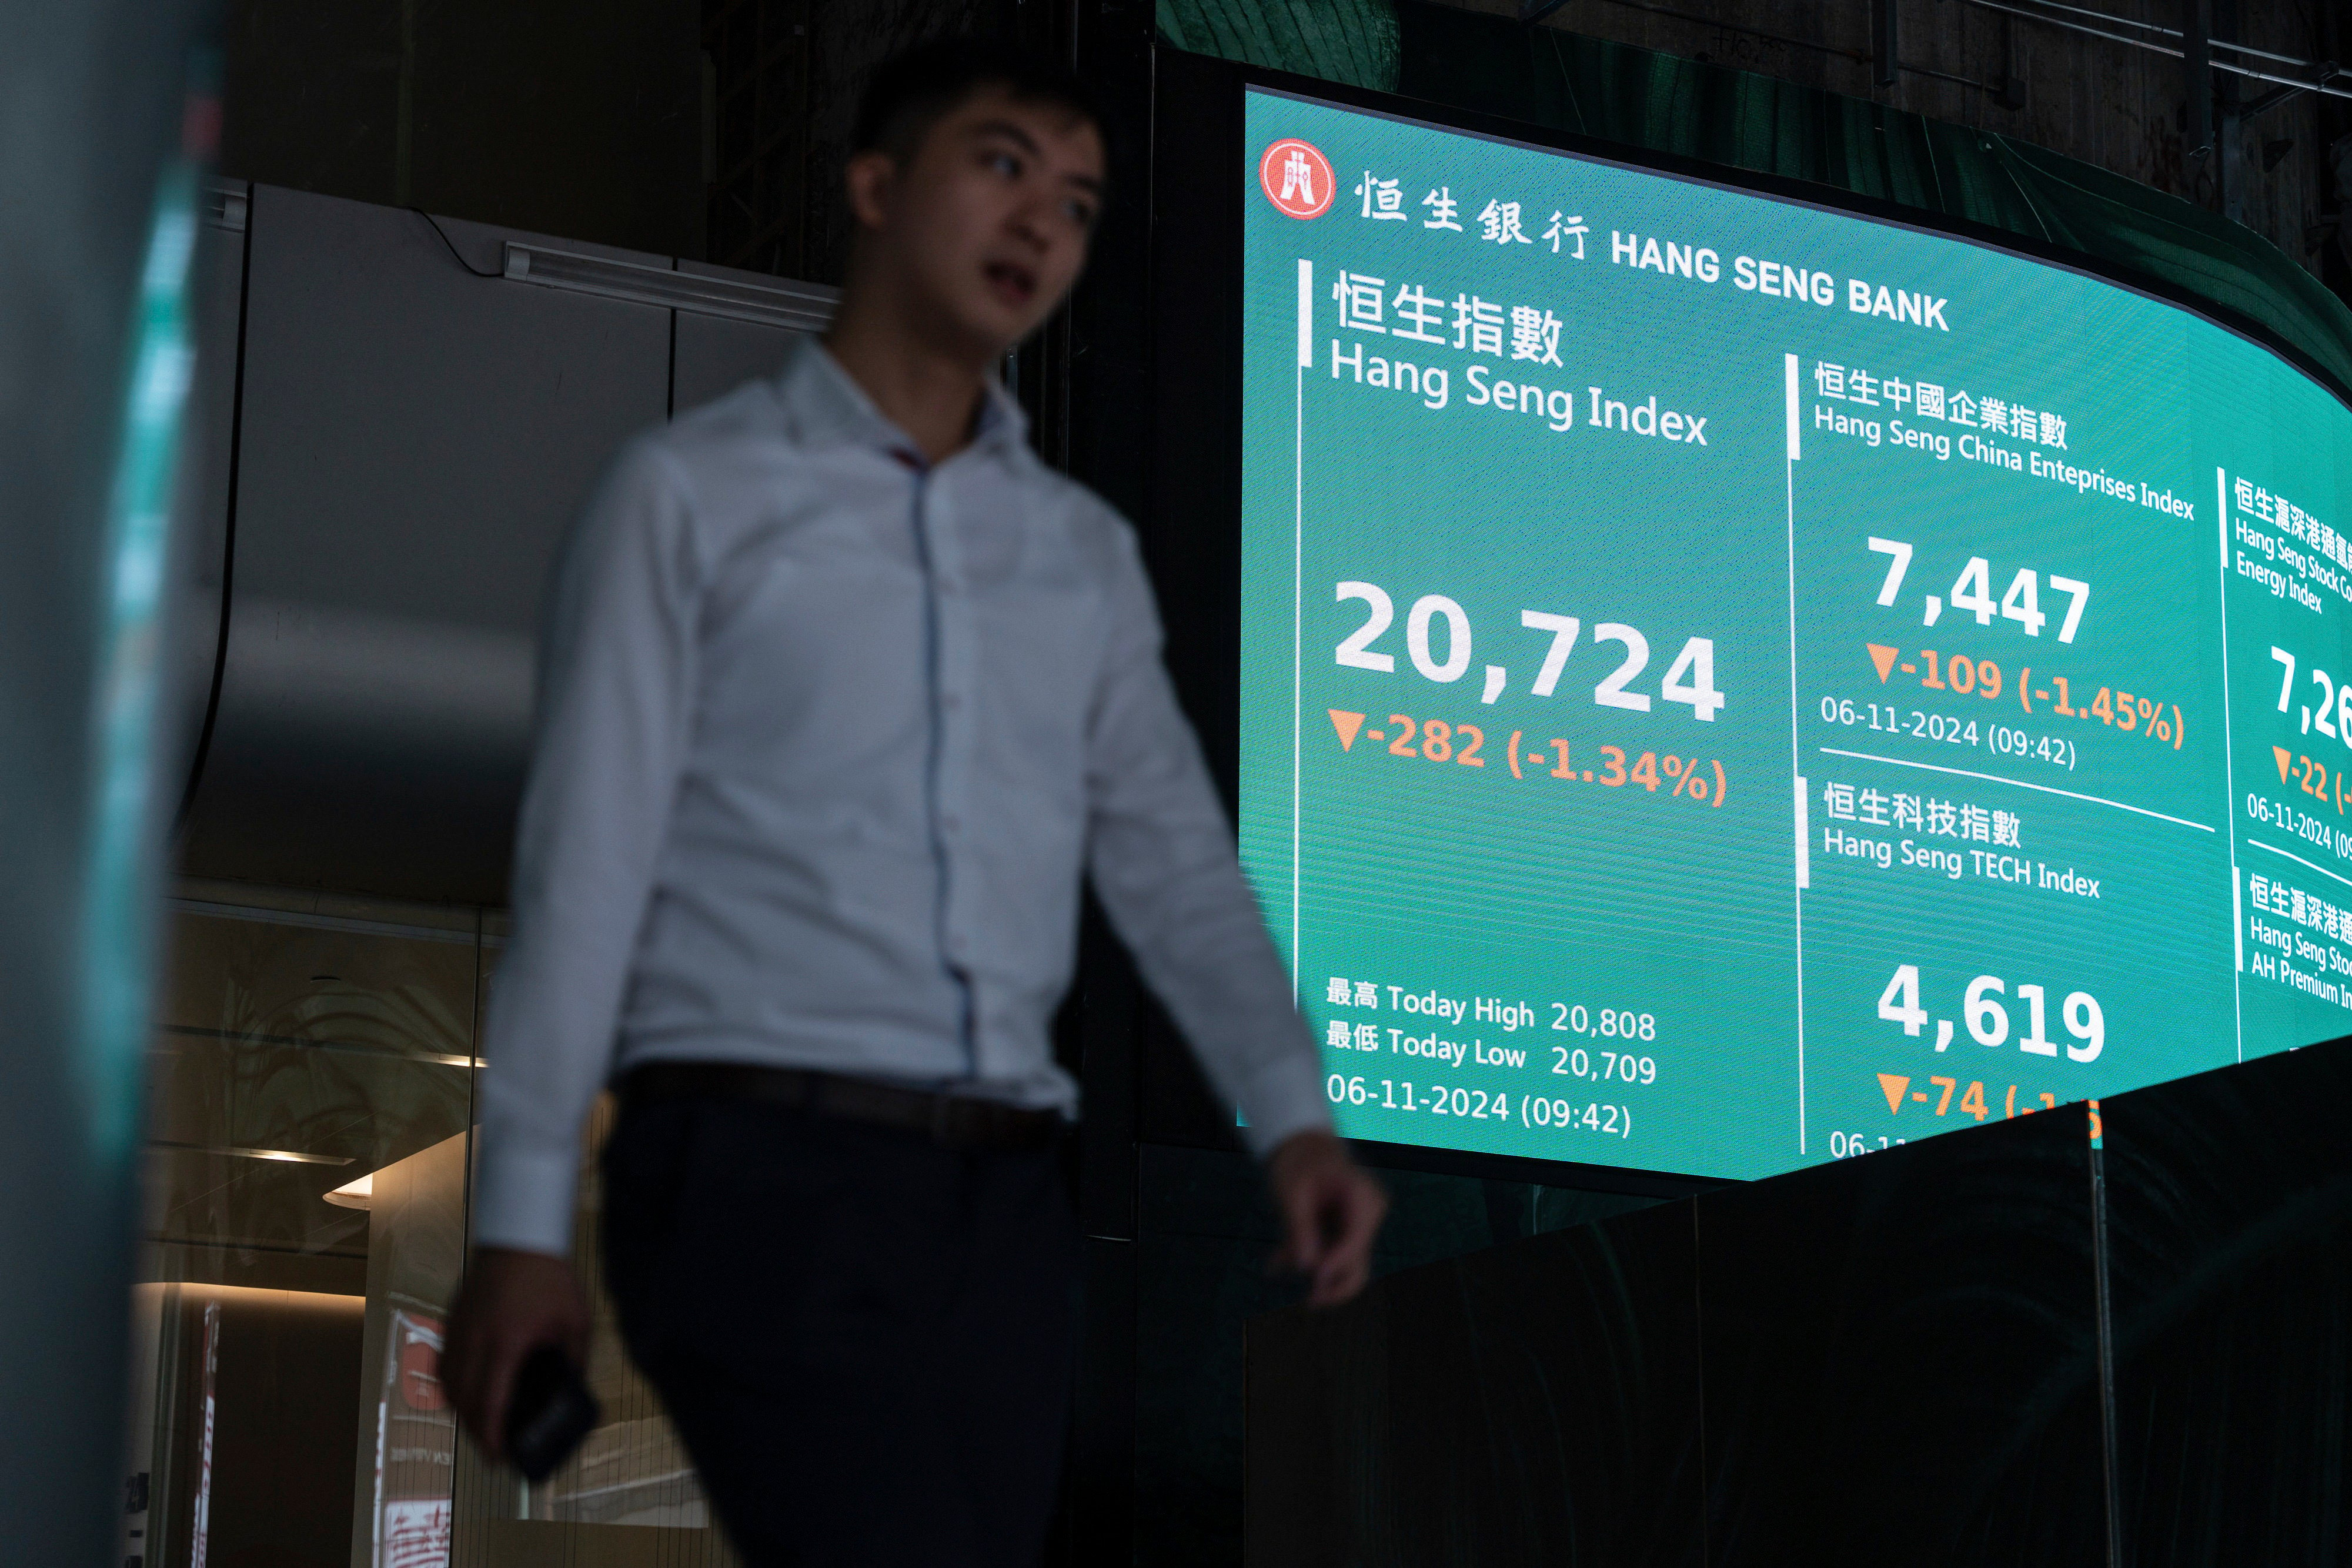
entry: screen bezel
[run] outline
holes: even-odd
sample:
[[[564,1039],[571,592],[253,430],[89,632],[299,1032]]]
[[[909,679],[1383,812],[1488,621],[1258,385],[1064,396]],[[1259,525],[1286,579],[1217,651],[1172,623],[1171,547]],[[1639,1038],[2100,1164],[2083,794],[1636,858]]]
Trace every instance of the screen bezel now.
[[[1243,333],[1240,307],[1244,211],[1254,190],[1244,177],[1247,96],[1252,89],[1887,225],[2019,256],[2184,310],[2289,364],[2352,413],[2352,395],[2305,352],[2256,320],[2129,268],[2031,236],[1781,175],[1739,170],[1458,108],[1158,47],[1153,53],[1148,302],[1151,389],[1150,475],[1134,517],[1161,604],[1167,666],[1197,731],[1229,814],[1237,810],[1239,748]],[[1351,1139],[1360,1156],[1374,1166],[1669,1197],[1719,1185],[1721,1178],[1642,1168]],[[1171,1028],[1156,1011],[1140,1025],[1139,1134],[1149,1142],[1197,1145],[1223,1142],[1231,1113],[1207,1098]]]

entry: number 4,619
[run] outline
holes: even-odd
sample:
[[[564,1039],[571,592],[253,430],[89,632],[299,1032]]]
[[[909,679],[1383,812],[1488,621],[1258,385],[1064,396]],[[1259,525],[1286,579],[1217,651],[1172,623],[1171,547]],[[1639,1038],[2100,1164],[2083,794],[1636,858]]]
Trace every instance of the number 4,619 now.
[[[1969,981],[1963,997],[1962,1014],[1970,1037],[1982,1046],[1997,1048],[2009,1041],[2012,1019],[2001,998],[2009,994],[2003,979],[1981,974]],[[2068,1060],[2085,1064],[2099,1058],[2105,1043],[2104,1016],[2098,1001],[2085,991],[2067,993],[2061,1009],[2066,1033],[2074,1038],[2063,1048]],[[1931,1018],[1921,1005],[1920,967],[1906,963],[1895,969],[1878,1001],[1877,1017],[1901,1025],[1907,1036],[1918,1037]],[[2046,988],[2039,984],[2019,983],[2013,997],[2027,1009],[2027,1028],[2016,1043],[2026,1053],[2055,1057],[2062,1046],[2046,1036]],[[1949,1019],[1938,1019],[1936,1048],[1939,1053],[1950,1046],[1953,1032]]]

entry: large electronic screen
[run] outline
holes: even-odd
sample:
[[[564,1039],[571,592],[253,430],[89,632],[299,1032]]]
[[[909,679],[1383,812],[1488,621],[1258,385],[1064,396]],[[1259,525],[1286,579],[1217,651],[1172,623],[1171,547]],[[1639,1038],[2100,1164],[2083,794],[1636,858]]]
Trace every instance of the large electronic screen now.
[[[1341,1130],[1362,1139],[1742,1178],[2082,1100],[2352,1032],[2352,413],[2283,355],[2192,311],[2067,266],[1854,213],[1253,88],[1243,164],[1242,851],[1319,1041]]]

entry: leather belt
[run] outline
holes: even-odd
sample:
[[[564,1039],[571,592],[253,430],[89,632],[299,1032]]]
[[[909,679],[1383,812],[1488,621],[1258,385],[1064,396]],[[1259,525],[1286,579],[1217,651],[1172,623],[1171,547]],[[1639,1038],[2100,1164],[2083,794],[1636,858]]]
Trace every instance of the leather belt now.
[[[803,1111],[824,1116],[923,1134],[941,1147],[968,1152],[1036,1150],[1053,1145],[1066,1127],[1059,1112],[1023,1108],[966,1095],[919,1091],[824,1072],[740,1063],[655,1062],[636,1067],[625,1075],[618,1089],[625,1104],[687,1099],[734,1100]]]

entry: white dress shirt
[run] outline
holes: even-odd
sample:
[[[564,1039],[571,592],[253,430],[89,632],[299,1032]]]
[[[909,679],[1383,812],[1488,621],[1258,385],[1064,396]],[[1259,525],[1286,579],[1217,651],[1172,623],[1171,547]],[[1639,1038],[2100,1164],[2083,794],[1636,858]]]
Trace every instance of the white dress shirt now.
[[[626,445],[564,547],[544,620],[535,747],[513,873],[514,929],[488,1005],[475,1235],[479,1244],[567,1252],[584,1112],[601,1085],[625,1069],[654,1061],[748,1062],[814,1070],[1075,1111],[1076,1087],[1051,1057],[1049,1023],[1071,977],[1082,873],[1263,1153],[1298,1130],[1329,1125],[1318,1057],[1237,861],[1231,831],[1160,661],[1158,616],[1130,529],[1105,503],[1032,455],[1017,405],[992,390],[971,444],[933,467],[814,341],[782,371]]]

